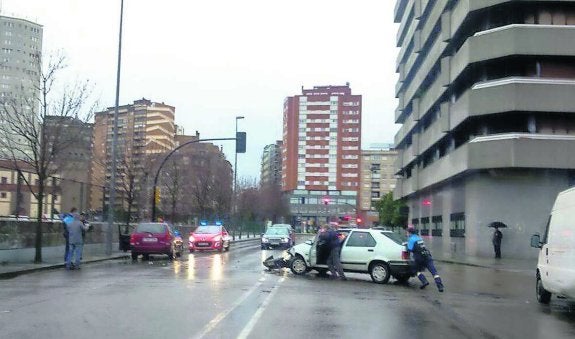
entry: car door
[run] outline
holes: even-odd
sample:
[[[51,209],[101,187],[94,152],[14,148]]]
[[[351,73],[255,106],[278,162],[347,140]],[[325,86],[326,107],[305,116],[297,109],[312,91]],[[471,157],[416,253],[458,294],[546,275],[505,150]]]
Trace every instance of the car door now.
[[[348,270],[363,271],[368,271],[368,265],[375,253],[375,248],[377,243],[373,236],[367,231],[357,231],[353,230],[347,237],[342,247],[341,256],[340,258],[343,268]]]
[[[315,267],[317,264],[317,247],[318,239],[319,235],[316,235],[311,246],[310,247],[309,258],[309,262],[311,267]]]

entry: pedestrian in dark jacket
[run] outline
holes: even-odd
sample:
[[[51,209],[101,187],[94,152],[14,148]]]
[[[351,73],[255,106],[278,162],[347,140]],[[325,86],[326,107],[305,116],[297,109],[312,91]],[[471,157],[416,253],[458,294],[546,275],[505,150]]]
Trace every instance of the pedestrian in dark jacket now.
[[[331,274],[331,279],[336,279],[347,280],[344,273],[342,265],[340,260],[340,256],[342,241],[339,235],[336,230],[324,224],[323,228],[323,232],[320,233],[319,237],[324,241],[329,244],[329,255],[327,261],[328,268]]]
[[[444,292],[444,286],[440,277],[435,267],[430,251],[426,248],[422,238],[417,235],[417,230],[413,227],[408,227],[407,231],[408,235],[407,250],[411,253],[413,262],[413,268],[418,278],[421,282],[420,288],[423,289],[430,284],[423,273],[423,269],[428,269],[433,276],[439,292]]]
[[[493,243],[495,255],[495,258],[501,258],[501,248],[502,236],[502,232],[496,227],[494,232],[493,235],[492,241]]]
[[[80,264],[82,255],[83,247],[83,239],[82,234],[85,229],[85,225],[81,220],[79,215],[75,212],[73,215],[73,221],[72,221],[66,225],[69,235],[69,246],[68,255],[66,259],[66,269],[80,269]]]

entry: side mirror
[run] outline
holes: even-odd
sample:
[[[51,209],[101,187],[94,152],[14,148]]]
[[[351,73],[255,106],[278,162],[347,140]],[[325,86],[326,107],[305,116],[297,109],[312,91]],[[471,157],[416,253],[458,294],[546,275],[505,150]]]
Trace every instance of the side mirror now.
[[[313,245],[313,240],[306,240],[305,243],[309,245]]]
[[[532,234],[531,241],[531,247],[537,248],[541,248],[542,246],[540,239],[540,235],[538,233],[533,235]]]

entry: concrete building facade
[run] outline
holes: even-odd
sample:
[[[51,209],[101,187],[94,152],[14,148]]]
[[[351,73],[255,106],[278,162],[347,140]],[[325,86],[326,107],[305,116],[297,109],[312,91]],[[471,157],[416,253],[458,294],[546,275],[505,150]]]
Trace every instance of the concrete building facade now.
[[[373,205],[389,192],[393,192],[396,186],[395,171],[395,164],[397,157],[397,152],[392,145],[373,145],[371,148],[362,150],[361,155],[361,170],[359,195],[360,197],[358,215],[361,219],[361,226],[369,227],[378,223],[379,219],[378,213]]]
[[[61,150],[54,159],[53,163],[60,178],[58,184],[62,191],[62,195],[60,203],[62,208],[62,212],[69,211],[72,207],[76,207],[80,211],[84,212],[93,209],[101,209],[103,205],[97,206],[90,206],[89,200],[92,190],[96,195],[104,195],[104,186],[92,186],[92,177],[93,133],[94,123],[86,123],[74,117],[48,116],[45,118],[46,134],[49,138],[65,133],[66,137],[59,139]],[[48,142],[52,145],[52,139]]]
[[[281,185],[282,161],[281,155],[281,151],[283,143],[282,141],[276,141],[276,144],[270,144],[265,146],[262,156],[261,166],[260,181],[261,185]]]
[[[302,89],[302,94],[286,98],[284,102],[283,123],[282,176],[282,190],[288,193],[290,200],[290,210],[294,218],[293,223],[305,222],[315,224],[345,215],[357,209],[360,159],[362,96],[352,94],[351,87],[347,84],[343,86],[316,86],[312,89]]]
[[[395,144],[399,153],[396,165],[399,178],[394,194],[395,198],[405,198],[409,206],[409,220],[424,233],[430,234],[430,241],[436,249],[452,255],[492,256],[491,230],[486,226],[493,221],[501,221],[509,226],[503,230],[502,256],[521,258],[536,257],[537,252],[528,246],[531,233],[543,232],[556,193],[575,184],[575,73],[575,1],[552,1],[398,0],[395,9],[395,22],[400,23],[396,45],[401,48],[397,60],[398,81],[395,89],[399,101],[394,120],[402,126],[395,136]]]

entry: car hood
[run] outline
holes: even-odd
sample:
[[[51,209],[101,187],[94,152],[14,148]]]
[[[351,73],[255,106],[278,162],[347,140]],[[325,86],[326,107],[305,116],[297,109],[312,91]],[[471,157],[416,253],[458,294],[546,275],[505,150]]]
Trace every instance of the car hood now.
[[[290,248],[290,253],[293,254],[309,255],[310,250],[313,245],[310,245],[306,243],[302,243],[295,245]]]
[[[195,240],[200,240],[198,241],[206,240],[208,241],[213,239],[214,237],[222,235],[220,234],[213,234],[197,233],[199,234],[194,233],[190,236],[194,237]]]

